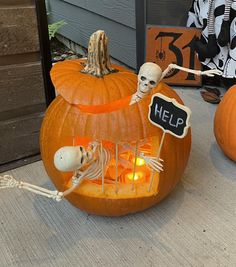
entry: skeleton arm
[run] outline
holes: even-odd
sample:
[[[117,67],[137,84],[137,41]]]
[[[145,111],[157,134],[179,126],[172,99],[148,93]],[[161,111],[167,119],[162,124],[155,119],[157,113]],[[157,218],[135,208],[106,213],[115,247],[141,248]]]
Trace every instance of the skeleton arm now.
[[[49,190],[42,187],[36,186],[35,185],[20,181],[17,181],[17,180],[12,177],[14,176],[8,175],[0,176],[0,189],[9,188],[15,188],[24,189],[39,195],[55,200],[59,202],[60,201],[66,196],[75,190],[80,184],[83,179],[87,174],[86,170],[84,173],[77,171],[73,177],[72,175],[72,186],[64,192],[60,192],[56,190]]]
[[[190,69],[176,65],[177,64],[169,64],[167,68],[163,71],[161,78],[161,80],[166,77],[166,76],[172,69],[176,69],[190,73],[194,74],[198,76],[205,75],[209,77],[214,77],[214,75],[222,75],[222,72],[220,70],[216,69],[209,70],[203,71]]]
[[[11,175],[3,175],[5,176],[0,176],[0,189],[5,188],[15,188],[24,189],[30,191],[39,195],[43,196],[59,201],[62,199],[63,193],[55,190],[55,191],[50,190],[37,186],[24,182],[15,180]]]
[[[57,201],[60,201],[66,196],[75,190],[81,183],[85,177],[89,179],[94,179],[100,177],[102,172],[101,169],[101,161],[102,159],[104,164],[107,164],[111,156],[109,152],[104,149],[102,150],[102,157],[100,153],[97,159],[93,157],[99,144],[98,142],[93,142],[89,144],[88,158],[83,166],[89,166],[83,171],[75,170],[71,180],[73,185],[68,189],[63,192],[60,192],[56,190],[50,190],[37,186],[24,182],[15,180],[11,175],[0,176],[0,189],[7,188],[15,188],[24,189],[32,192],[36,194],[50,198]],[[71,161],[74,161],[74,158],[70,158]],[[70,165],[70,161],[67,163]]]

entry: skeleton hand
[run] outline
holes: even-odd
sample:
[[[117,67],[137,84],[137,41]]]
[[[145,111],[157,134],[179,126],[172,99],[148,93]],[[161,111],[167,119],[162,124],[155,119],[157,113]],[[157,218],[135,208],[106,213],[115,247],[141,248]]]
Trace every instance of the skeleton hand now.
[[[9,175],[3,175],[5,176],[0,176],[0,188],[10,188],[19,187],[20,183],[11,176]]]
[[[221,71],[217,69],[213,69],[211,70],[201,71],[201,75],[205,75],[209,77],[214,77],[214,75],[220,75],[221,76],[222,75],[222,71]]]
[[[160,162],[163,162],[163,160],[159,158],[146,156],[142,153],[141,153],[139,157],[143,159],[144,159],[144,160],[148,167],[157,172],[163,171],[163,164]]]
[[[139,98],[137,94],[133,94],[135,95],[132,95],[131,100],[129,105],[132,105],[141,100],[140,96]]]

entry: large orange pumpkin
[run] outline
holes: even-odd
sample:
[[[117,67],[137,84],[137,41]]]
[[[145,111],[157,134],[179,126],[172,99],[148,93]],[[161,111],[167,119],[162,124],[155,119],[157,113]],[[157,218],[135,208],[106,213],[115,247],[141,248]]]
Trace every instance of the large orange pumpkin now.
[[[235,161],[236,161],[236,86],[234,85],[226,92],[216,111],[214,121],[214,133],[218,144],[225,154],[231,159]]]
[[[147,149],[149,154],[156,155],[162,134],[161,130],[150,123],[148,119],[148,112],[151,95],[130,107],[129,103],[132,94],[136,92],[137,86],[137,75],[129,71],[125,68],[110,64],[107,52],[107,40],[103,32],[98,31],[90,39],[88,62],[84,60],[74,60],[61,62],[54,65],[51,74],[52,80],[60,95],[55,99],[49,107],[42,125],[40,138],[42,159],[48,174],[59,191],[64,191],[70,187],[72,173],[63,173],[58,171],[53,164],[54,153],[62,146],[75,144],[85,145],[92,140],[98,140],[103,142],[104,146],[111,147],[116,144],[127,143],[131,144],[145,140],[144,145],[139,149]],[[111,178],[112,169],[107,173],[103,192],[101,186],[101,178],[94,181],[85,179],[75,191],[66,197],[74,205],[87,212],[101,215],[116,216],[132,213],[146,209],[159,202],[171,192],[182,177],[185,168],[189,157],[191,142],[191,135],[190,130],[185,138],[179,139],[167,134],[164,143],[161,153],[161,157],[164,161],[164,171],[154,175],[154,183],[149,191],[151,172],[146,168],[141,170],[144,175],[143,179],[137,180],[134,185],[127,178],[129,169],[125,171],[117,189]],[[152,92],[155,93],[160,92],[168,97],[175,98],[179,103],[183,103],[176,93],[164,83],[160,83]],[[99,49],[94,52],[94,48],[96,41]]]

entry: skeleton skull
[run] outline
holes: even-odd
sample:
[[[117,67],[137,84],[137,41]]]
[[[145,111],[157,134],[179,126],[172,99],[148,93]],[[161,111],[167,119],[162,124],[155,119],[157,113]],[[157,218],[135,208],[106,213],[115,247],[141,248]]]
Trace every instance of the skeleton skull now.
[[[80,168],[86,161],[87,157],[86,150],[81,146],[64,146],[57,150],[54,156],[54,164],[55,166],[59,171],[66,172],[74,171]]]
[[[138,91],[142,93],[142,94],[146,94],[147,93],[157,85],[160,80],[162,75],[162,71],[160,67],[156,64],[151,62],[147,62],[142,65],[138,74]]]

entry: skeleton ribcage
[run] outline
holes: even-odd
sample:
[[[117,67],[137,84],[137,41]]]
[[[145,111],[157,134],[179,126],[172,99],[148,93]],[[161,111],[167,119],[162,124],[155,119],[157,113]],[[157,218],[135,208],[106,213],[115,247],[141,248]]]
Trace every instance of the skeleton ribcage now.
[[[107,149],[103,147],[101,152],[101,148],[100,145],[97,149],[97,155],[96,159],[92,162],[84,172],[83,177],[91,180],[98,179],[96,178],[102,177],[102,172],[105,174],[108,164],[111,159],[111,152]]]

